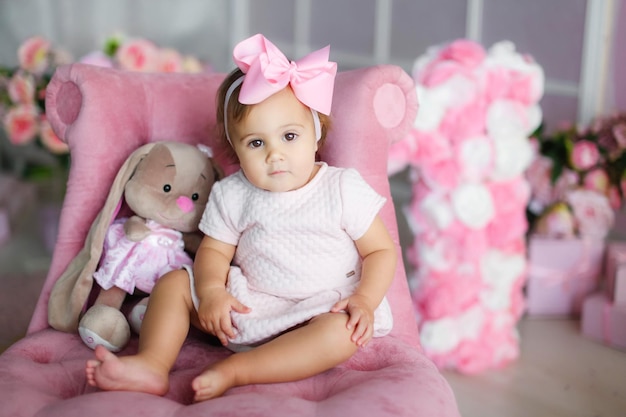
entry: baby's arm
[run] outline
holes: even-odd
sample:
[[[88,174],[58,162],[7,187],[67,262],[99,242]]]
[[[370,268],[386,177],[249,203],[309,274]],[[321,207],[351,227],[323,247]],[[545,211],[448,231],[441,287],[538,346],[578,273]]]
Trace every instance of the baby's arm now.
[[[353,295],[335,304],[331,311],[337,312],[345,309],[350,316],[347,325],[349,329],[354,329],[352,340],[359,346],[365,345],[373,335],[374,311],[382,301],[394,277],[397,260],[396,248],[381,218],[377,216],[364,236],[355,242],[360,255],[363,261],[360,283]]]
[[[246,314],[251,310],[226,291],[226,284],[231,261],[236,247],[206,236],[202,240],[196,255],[193,268],[195,279],[195,288],[199,299],[198,318],[204,330],[218,337],[223,345],[228,345],[228,339],[235,336],[230,314],[231,310]]]

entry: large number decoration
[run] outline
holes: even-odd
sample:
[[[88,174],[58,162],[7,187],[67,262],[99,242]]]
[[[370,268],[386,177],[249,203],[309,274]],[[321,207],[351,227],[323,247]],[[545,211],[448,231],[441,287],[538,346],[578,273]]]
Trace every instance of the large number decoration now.
[[[528,136],[540,125],[541,113],[538,102],[543,93],[544,79],[542,68],[529,56],[517,53],[512,42],[499,42],[487,50],[473,41],[458,40],[448,44],[431,48],[416,60],[413,74],[420,102],[420,109],[414,128],[406,139],[392,146],[390,160],[390,175],[410,166],[412,185],[412,200],[405,212],[414,235],[414,242],[407,250],[407,258],[414,268],[409,278],[420,326],[422,346],[439,367],[472,373],[503,366],[519,355],[519,340],[516,325],[524,309],[523,287],[527,268],[525,237],[527,226],[525,211],[531,190],[523,174],[535,155]]]

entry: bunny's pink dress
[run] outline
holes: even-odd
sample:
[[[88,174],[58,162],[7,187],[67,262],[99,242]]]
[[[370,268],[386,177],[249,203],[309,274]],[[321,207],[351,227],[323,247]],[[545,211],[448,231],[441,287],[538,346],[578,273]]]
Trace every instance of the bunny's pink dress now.
[[[151,233],[141,241],[135,242],[127,238],[124,231],[125,217],[115,220],[108,229],[103,248],[103,253],[99,268],[93,275],[97,283],[106,290],[114,286],[122,289],[131,294],[137,289],[149,294],[158,279],[167,272],[181,268],[185,265],[192,265],[192,258],[185,252],[182,233],[151,220],[146,221],[146,225],[151,229]]]
[[[253,345],[267,340],[330,309],[337,302],[353,293],[360,279],[361,260],[354,242],[365,234],[385,201],[362,178],[356,170],[331,167],[320,162],[320,169],[314,178],[302,188],[287,192],[269,192],[253,186],[240,171],[216,183],[213,188],[199,227],[204,233],[220,241],[237,246],[227,283],[227,290],[252,310],[248,314],[230,313],[238,334],[230,343],[234,345]],[[375,336],[382,336],[391,330],[393,319],[388,302],[385,298],[375,312]],[[185,268],[190,272],[192,294],[195,298],[191,268]]]

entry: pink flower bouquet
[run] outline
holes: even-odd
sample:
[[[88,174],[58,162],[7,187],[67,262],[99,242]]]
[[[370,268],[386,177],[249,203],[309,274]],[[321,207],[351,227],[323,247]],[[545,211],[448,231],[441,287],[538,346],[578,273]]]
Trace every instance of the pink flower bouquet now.
[[[19,66],[15,68],[0,68],[0,119],[3,128],[0,132],[4,147],[0,164],[0,168],[11,171],[15,174],[28,178],[48,177],[51,173],[67,167],[69,159],[67,146],[56,137],[45,117],[45,94],[46,88],[55,67],[70,61],[66,52],[54,48],[47,39],[37,36],[25,40],[17,51]]]
[[[584,129],[578,129],[571,127],[559,130],[550,135],[543,135],[540,130],[535,136],[536,157],[527,172],[532,191],[527,213],[531,224],[531,232],[548,237],[576,237],[598,239],[605,239],[614,223],[614,211],[622,208],[626,184],[626,114],[617,114],[612,116],[599,118]]]
[[[45,111],[45,98],[47,85],[57,66],[72,63],[72,59],[69,53],[60,48],[56,48],[50,41],[40,36],[27,38],[18,49],[17,54],[19,66],[15,68],[0,68],[0,121],[2,125],[0,132],[0,171],[7,171],[16,176],[29,179],[48,178],[60,172],[65,174],[69,165],[69,154],[67,146],[53,132],[46,118]],[[139,38],[127,38],[117,35],[108,39],[101,50],[94,51],[79,60],[80,62],[105,67],[112,67],[132,71],[157,72],[198,72],[205,71],[210,68],[202,63],[195,57],[190,55],[186,56],[171,48],[161,48],[147,40]]]

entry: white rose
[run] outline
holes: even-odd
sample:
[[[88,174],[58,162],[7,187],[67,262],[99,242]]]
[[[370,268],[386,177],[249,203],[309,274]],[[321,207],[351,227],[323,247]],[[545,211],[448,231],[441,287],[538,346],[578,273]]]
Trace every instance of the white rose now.
[[[482,184],[464,184],[454,189],[451,195],[452,206],[455,214],[460,221],[472,229],[480,229],[486,226],[493,218],[495,210],[491,194],[486,186]]]

